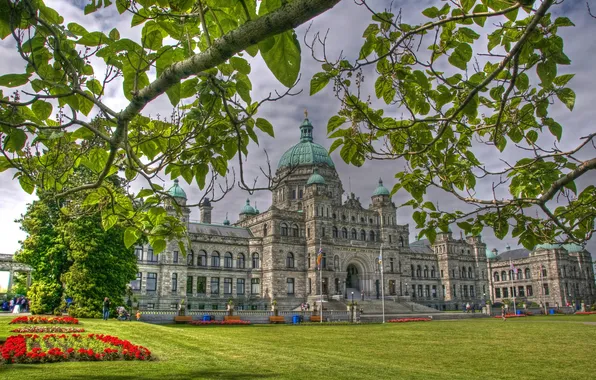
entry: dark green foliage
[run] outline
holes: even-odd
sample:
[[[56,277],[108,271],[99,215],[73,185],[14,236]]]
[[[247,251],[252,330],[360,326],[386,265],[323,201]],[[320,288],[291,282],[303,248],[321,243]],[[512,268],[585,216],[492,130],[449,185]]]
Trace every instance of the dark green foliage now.
[[[34,282],[31,286],[28,294],[30,305],[30,311],[34,314],[51,314],[55,309],[59,308],[63,291],[61,284],[58,283],[49,279],[41,279]]]

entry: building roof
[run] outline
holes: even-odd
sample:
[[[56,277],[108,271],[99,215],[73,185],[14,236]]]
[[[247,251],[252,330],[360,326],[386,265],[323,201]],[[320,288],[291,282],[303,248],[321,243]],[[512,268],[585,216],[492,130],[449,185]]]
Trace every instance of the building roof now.
[[[415,253],[419,253],[430,254],[434,253],[434,252],[431,247],[430,243],[428,239],[424,239],[413,242],[412,241],[409,245],[411,251]]]
[[[326,149],[320,145],[313,142],[312,133],[313,126],[307,117],[300,126],[301,134],[300,142],[289,149],[282,155],[278,165],[278,169],[285,167],[293,167],[301,165],[326,165],[334,169],[335,166]]]
[[[188,228],[190,233],[195,233],[209,235],[213,235],[225,237],[250,238],[253,237],[251,231],[247,228],[225,225],[212,224],[198,223],[190,223]]]
[[[525,258],[529,257],[530,251],[524,248],[518,248],[520,249],[516,249],[503,252],[502,253],[498,255],[498,259],[501,260],[513,260]]]
[[[579,245],[575,244],[539,244],[533,249],[545,249],[550,250],[555,249],[559,249],[563,248],[569,252],[581,252],[585,250],[585,248]]]
[[[389,190],[385,187],[383,186],[383,182],[381,178],[379,178],[378,185],[373,194],[373,196],[384,195],[385,195],[389,196],[390,194]]]
[[[187,199],[186,193],[185,192],[179,185],[179,181],[180,180],[176,179],[174,181],[174,185],[168,190],[168,194],[173,197],[184,198],[182,199]]]
[[[322,185],[326,184],[324,177],[322,176],[318,173],[318,170],[315,166],[313,173],[309,178],[307,182],[307,185],[316,184],[322,184]]]

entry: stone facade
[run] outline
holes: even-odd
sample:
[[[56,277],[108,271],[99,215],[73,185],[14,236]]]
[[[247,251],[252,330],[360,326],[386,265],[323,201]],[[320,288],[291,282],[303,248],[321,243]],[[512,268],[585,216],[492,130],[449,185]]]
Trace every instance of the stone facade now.
[[[301,126],[301,141],[282,156],[274,181],[277,185],[272,192],[272,205],[263,213],[251,207],[248,200],[236,223],[211,223],[211,204],[207,201],[200,206],[201,223],[188,222],[190,212],[186,207],[186,195],[176,181],[170,193],[183,210],[182,220],[187,221],[190,241],[189,255],[185,258],[179,253],[178,242],[170,242],[164,254],[153,256],[149,246],[137,247],[140,275],[133,285],[142,308],[176,309],[183,298],[190,309],[224,309],[229,299],[233,299],[237,309],[267,309],[274,298],[282,309],[296,308],[303,302],[315,300],[321,292],[328,298],[341,299],[364,293],[370,299],[380,298],[381,292],[398,301],[412,301],[441,310],[461,309],[467,303],[481,305],[494,293],[489,287],[489,271],[485,245],[480,236],[455,239],[451,232],[439,233],[432,247],[427,241],[409,242],[409,226],[397,220],[396,207],[380,179],[367,207],[352,193],[344,200],[342,183],[331,159],[324,148],[312,141],[312,126],[306,118]],[[317,259],[321,250],[321,271],[317,270]],[[382,251],[383,277],[379,258]]]

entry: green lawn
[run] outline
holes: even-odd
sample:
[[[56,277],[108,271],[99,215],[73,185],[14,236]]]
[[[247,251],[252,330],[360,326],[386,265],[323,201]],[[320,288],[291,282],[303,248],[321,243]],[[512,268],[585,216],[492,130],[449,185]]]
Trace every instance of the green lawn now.
[[[39,365],[11,365],[0,367],[0,378],[41,379],[164,379],[219,378],[249,379],[258,378],[294,378],[323,379],[330,378],[375,379],[591,379],[596,373],[596,315],[586,316],[559,316],[510,319],[505,322],[498,319],[481,319],[458,321],[437,321],[420,323],[323,326],[260,325],[252,326],[160,326],[134,322],[83,320],[83,326],[87,331],[113,334],[149,348],[158,359],[152,362],[59,363]],[[0,336],[5,337],[15,325],[8,325],[11,317],[0,317]]]

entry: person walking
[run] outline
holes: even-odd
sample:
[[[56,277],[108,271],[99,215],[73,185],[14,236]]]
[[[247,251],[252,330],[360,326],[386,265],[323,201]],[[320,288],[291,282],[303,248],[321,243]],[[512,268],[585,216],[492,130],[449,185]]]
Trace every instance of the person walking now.
[[[110,303],[108,296],[107,298],[106,296],[103,302],[103,318],[104,320],[108,320],[109,319]]]
[[[506,307],[502,306],[502,311],[501,309],[502,320],[505,321],[506,321],[506,317],[505,308]]]

